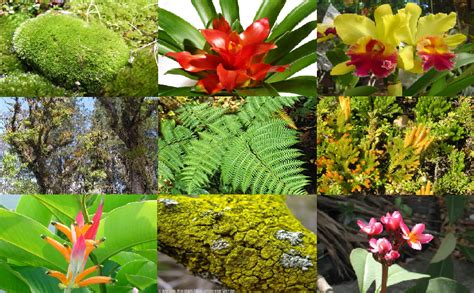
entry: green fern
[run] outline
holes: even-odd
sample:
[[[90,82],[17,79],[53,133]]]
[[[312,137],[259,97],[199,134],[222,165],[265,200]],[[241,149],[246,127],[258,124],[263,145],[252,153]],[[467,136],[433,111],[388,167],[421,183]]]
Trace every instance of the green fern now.
[[[244,104],[238,114],[239,117],[243,124],[247,126],[253,122],[260,121],[264,121],[269,118],[273,116],[280,111],[285,107],[290,107],[294,105],[301,97],[269,97],[255,96],[253,97],[247,97]]]
[[[185,106],[178,111],[180,120],[183,126],[195,131],[200,131],[204,129],[207,125],[217,120],[223,116],[226,110],[222,108],[214,107],[210,106],[207,102],[202,104],[196,105]]]
[[[301,156],[299,150],[288,148],[297,142],[296,135],[296,131],[286,128],[284,121],[277,119],[272,119],[265,122],[254,123],[245,134],[231,142],[232,149],[225,154],[222,170],[222,180],[226,183],[230,183],[235,191],[247,192],[249,188],[252,193],[298,194],[305,194],[304,188],[308,183],[307,177],[301,174],[303,162],[296,159]]]

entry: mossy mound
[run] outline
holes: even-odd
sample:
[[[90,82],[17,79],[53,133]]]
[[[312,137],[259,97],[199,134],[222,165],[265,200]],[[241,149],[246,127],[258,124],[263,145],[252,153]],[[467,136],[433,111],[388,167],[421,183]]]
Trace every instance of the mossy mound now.
[[[16,31],[13,40],[14,49],[20,57],[54,83],[70,89],[84,88],[88,93],[98,93],[106,82],[112,80],[120,69],[127,63],[129,56],[129,49],[121,37],[112,31],[98,24],[89,24],[78,18],[67,15],[49,13],[24,22]]]
[[[153,54],[153,50],[147,49],[142,49],[133,55],[133,61],[120,70],[115,79],[105,86],[105,96],[114,97],[134,96],[141,97],[150,97],[158,95],[158,69],[155,58]]]
[[[48,97],[67,96],[71,96],[71,93],[64,89],[53,85],[50,81],[43,77],[39,75],[32,73],[13,73],[15,74],[10,74],[3,78],[0,78],[0,96],[19,97]]]
[[[13,35],[17,27],[23,22],[28,19],[28,16],[24,14],[19,13],[17,14],[9,15],[0,17],[0,74],[5,74],[13,72],[23,71],[23,66],[21,62],[18,57],[14,54],[13,47],[12,43]]]

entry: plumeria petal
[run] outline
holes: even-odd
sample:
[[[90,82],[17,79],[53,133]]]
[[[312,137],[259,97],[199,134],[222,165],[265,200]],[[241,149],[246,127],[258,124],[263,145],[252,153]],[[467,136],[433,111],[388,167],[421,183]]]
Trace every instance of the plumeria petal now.
[[[242,39],[243,45],[248,45],[263,42],[268,36],[270,32],[270,27],[268,18],[263,18],[261,19],[256,21],[249,26],[244,32],[240,34],[240,38]]]

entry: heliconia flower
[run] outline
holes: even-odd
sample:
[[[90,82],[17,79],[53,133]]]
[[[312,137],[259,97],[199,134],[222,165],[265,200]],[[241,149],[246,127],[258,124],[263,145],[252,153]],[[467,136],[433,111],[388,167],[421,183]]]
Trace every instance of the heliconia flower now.
[[[214,94],[224,89],[230,92],[237,88],[256,86],[261,83],[269,72],[283,72],[289,67],[285,65],[272,66],[263,62],[263,61],[268,52],[277,47],[275,44],[265,42],[270,32],[270,26],[267,18],[260,19],[251,24],[245,31],[240,34],[232,30],[228,22],[222,17],[213,20],[213,29],[204,29],[200,31],[211,48],[212,52],[208,52],[200,50],[193,54],[189,52],[170,52],[165,55],[176,60],[184,70],[193,73],[198,73],[201,78],[196,85],[196,88],[208,94]]]
[[[385,257],[385,260],[389,261],[393,261],[397,260],[400,256],[399,252],[395,250],[391,250],[391,251],[386,254],[385,253],[384,259]]]
[[[377,77],[384,78],[393,73],[397,66],[398,58],[398,52],[396,48],[399,42],[395,34],[400,18],[393,14],[390,5],[386,4],[378,7],[375,11],[375,22],[364,16],[353,14],[343,14],[339,15],[335,18],[334,23],[337,33],[342,42],[350,46],[346,54],[350,57],[350,61],[345,61],[336,65],[331,71],[331,75],[343,75],[355,70],[356,76],[366,76],[373,74]]]
[[[462,34],[447,35],[448,33],[456,24],[457,15],[454,11],[449,14],[442,13],[430,14],[421,18],[422,9],[416,4],[412,3],[408,3],[405,8],[398,11],[400,19],[400,25],[396,35],[405,46],[400,51],[400,59],[399,66],[404,69],[416,73],[420,73],[434,67],[438,71],[453,69],[455,54],[451,51],[462,43],[468,38]],[[418,58],[415,58],[415,53]]]
[[[378,234],[382,233],[383,229],[383,225],[374,218],[371,218],[368,224],[367,224],[361,220],[358,220],[357,223],[361,230],[360,231],[365,233],[369,235],[370,236],[378,235]]]
[[[337,37],[337,31],[333,24],[322,23],[318,23],[317,26],[317,43],[323,42],[333,38]]]
[[[426,244],[430,242],[434,237],[430,234],[422,234],[425,229],[425,225],[423,224],[417,224],[413,227],[411,231],[409,229],[403,221],[400,224],[401,232],[402,230],[403,235],[402,235],[405,240],[407,240],[408,245],[413,249],[417,250],[421,250],[422,246],[422,244]]]
[[[393,231],[399,230],[398,229],[402,220],[402,215],[397,211],[396,211],[392,213],[394,214],[390,214],[388,211],[386,215],[381,217],[381,221],[385,226],[386,230]]]
[[[103,201],[101,201],[91,223],[85,223],[82,212],[79,212],[71,229],[61,223],[53,222],[52,224],[60,231],[64,233],[71,243],[72,247],[66,244],[62,244],[50,237],[43,235],[40,237],[59,251],[65,258],[69,264],[67,274],[56,271],[48,271],[47,273],[49,276],[57,278],[60,282],[59,286],[64,289],[69,289],[90,286],[88,285],[111,283],[115,281],[110,277],[102,276],[95,276],[85,279],[85,277],[100,269],[99,265],[93,266],[84,270],[89,254],[106,239],[95,240],[97,231],[102,213],[103,205]]]
[[[372,253],[376,253],[381,255],[385,255],[392,250],[392,246],[390,242],[385,238],[381,238],[377,239],[373,238],[371,240],[370,238],[369,244],[371,248],[369,249]]]

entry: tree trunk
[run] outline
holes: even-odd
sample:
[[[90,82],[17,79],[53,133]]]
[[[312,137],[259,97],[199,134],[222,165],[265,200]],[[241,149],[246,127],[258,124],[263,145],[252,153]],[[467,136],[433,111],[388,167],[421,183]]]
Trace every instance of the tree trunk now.
[[[208,279],[225,287],[248,292],[266,290],[279,291],[316,291],[316,235],[305,228],[291,213],[286,206],[284,196],[266,195],[203,195],[196,198],[183,196],[160,196],[158,206],[158,250],[167,254],[186,266],[190,271],[199,276]]]

